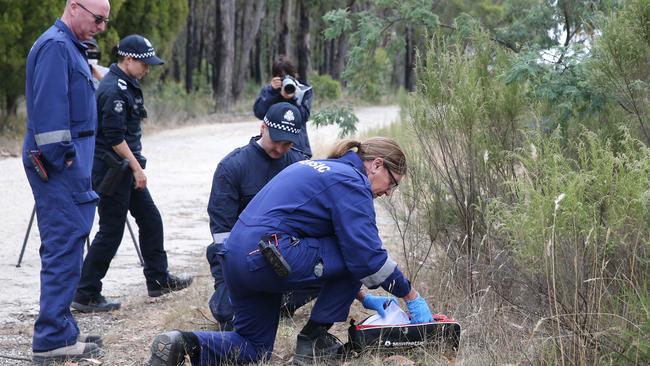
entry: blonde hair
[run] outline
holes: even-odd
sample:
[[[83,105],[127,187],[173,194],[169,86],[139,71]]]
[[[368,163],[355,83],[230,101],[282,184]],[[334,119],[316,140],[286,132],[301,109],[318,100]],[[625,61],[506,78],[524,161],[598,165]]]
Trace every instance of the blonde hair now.
[[[360,158],[364,161],[373,160],[377,158],[383,158],[385,164],[389,170],[400,175],[405,175],[407,171],[407,164],[405,155],[400,146],[392,139],[384,137],[372,137],[362,142],[357,140],[349,139],[339,140],[328,155],[328,159],[332,159],[339,158],[349,151],[355,151]]]

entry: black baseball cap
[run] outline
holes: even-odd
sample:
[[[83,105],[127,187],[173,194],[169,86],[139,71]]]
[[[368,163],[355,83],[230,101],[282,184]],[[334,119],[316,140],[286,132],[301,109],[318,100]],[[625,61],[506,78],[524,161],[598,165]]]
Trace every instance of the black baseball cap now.
[[[286,102],[281,102],[272,105],[268,110],[263,121],[268,127],[271,139],[276,142],[279,141],[289,141],[295,144],[299,142],[298,136],[304,127],[304,123],[300,112],[296,106]]]
[[[165,63],[163,60],[156,56],[155,50],[150,41],[141,35],[134,34],[125,37],[119,42],[118,46],[117,55],[125,57],[131,57],[150,65],[160,65]]]

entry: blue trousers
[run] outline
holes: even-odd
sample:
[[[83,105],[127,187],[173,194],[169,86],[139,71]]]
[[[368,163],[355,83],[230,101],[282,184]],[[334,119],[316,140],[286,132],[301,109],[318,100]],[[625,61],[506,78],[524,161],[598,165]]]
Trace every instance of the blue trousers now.
[[[167,279],[168,262],[163,243],[163,225],[161,216],[147,188],[137,191],[133,186],[133,176],[130,172],[122,181],[114,193],[108,196],[100,194],[100,199],[98,207],[99,221],[99,230],[94,239],[83,264],[83,268],[75,300],[85,302],[93,299],[101,294],[102,286],[101,281],[105,276],[123,238],[127,214],[129,211],[135,219],[139,230],[139,243],[144,263],[144,275],[146,279],[147,288],[151,290],[158,289]]]
[[[309,319],[322,323],[332,323],[346,320],[352,303],[361,286],[360,281],[352,277],[343,263],[336,238],[304,238],[297,244],[292,244],[289,236],[280,236],[279,245],[281,253],[292,269],[291,274],[283,279],[277,276],[256,248],[256,244],[261,236],[268,233],[268,228],[251,227],[246,230],[233,231],[226,244],[226,253],[222,261],[226,285],[230,292],[230,297],[234,314],[234,331],[222,332],[194,332],[201,346],[200,357],[192,360],[193,365],[209,366],[230,363],[242,364],[256,362],[270,358],[276,335],[282,298],[282,294],[288,291],[317,285],[321,288]],[[314,269],[319,262],[325,264],[322,273]],[[227,243],[238,243],[231,246]]]
[[[53,172],[48,182],[41,182],[32,169],[26,169],[28,180],[32,189],[36,205],[37,220],[41,238],[40,255],[41,259],[40,286],[40,310],[34,326],[33,351],[38,352],[47,351],[76,343],[79,330],[70,309],[75,289],[79,280],[83,258],[84,243],[90,232],[93,222],[97,198],[94,192],[69,192],[82,185],[77,179],[69,176],[76,167],[71,167],[71,171]]]
[[[214,279],[214,292],[209,301],[209,307],[214,317],[219,323],[222,330],[232,330],[234,313],[230,299],[230,293],[226,285],[221,264],[219,259],[218,248],[221,244],[217,244],[211,243],[206,250],[206,255],[210,266],[212,275]],[[295,310],[306,304],[317,297],[320,290],[320,286],[314,285],[309,287],[297,289],[284,293],[282,297],[282,307],[288,312],[292,314]]]

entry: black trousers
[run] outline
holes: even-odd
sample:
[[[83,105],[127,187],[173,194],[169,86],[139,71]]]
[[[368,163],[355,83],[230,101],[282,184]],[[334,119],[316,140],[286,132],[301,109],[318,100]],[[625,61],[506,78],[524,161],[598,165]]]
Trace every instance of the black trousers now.
[[[98,205],[99,223],[99,229],[84,260],[81,277],[75,297],[76,301],[90,301],[102,293],[102,280],[105,276],[122,240],[126,222],[126,216],[128,212],[135,218],[139,233],[139,243],[144,263],[144,273],[148,290],[154,290],[160,288],[160,284],[166,283],[168,274],[168,265],[166,253],[163,244],[163,226],[161,216],[147,188],[140,190],[136,190],[133,185],[133,175],[129,171],[114,193],[108,196],[100,194],[100,200]]]

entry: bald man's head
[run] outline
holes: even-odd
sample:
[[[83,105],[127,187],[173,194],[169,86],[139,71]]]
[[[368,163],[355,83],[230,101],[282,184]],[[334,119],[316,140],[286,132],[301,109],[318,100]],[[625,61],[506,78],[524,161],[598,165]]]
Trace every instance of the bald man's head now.
[[[93,38],[97,34],[105,30],[108,23],[110,8],[109,0],[67,0],[66,7],[61,20],[67,25],[78,40],[83,41]]]

